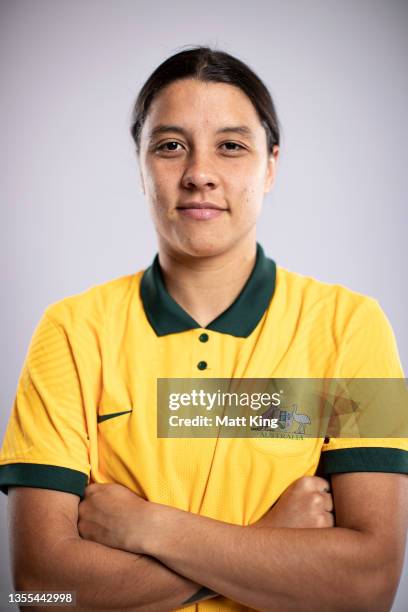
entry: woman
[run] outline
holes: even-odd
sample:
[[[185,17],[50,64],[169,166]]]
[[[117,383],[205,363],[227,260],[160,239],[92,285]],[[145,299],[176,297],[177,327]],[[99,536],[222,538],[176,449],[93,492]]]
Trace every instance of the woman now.
[[[320,609],[386,610],[391,606],[401,571],[407,522],[405,501],[408,445],[401,439],[281,438],[157,437],[157,379],[274,378],[403,377],[392,329],[376,300],[337,285],[331,285],[286,270],[267,257],[256,239],[256,226],[264,195],[274,185],[279,154],[279,127],[274,105],[264,84],[249,67],[231,55],[200,46],[169,57],[147,80],[136,101],[132,125],[143,190],[149,203],[158,238],[158,253],[148,268],[49,305],[33,337],[0,457],[0,483],[10,498],[12,516],[19,517],[19,527],[12,530],[16,583],[27,588],[75,589],[80,606],[161,610],[184,608],[206,610],[308,610]],[[323,475],[331,478],[332,498],[328,480],[316,475],[319,465]],[[22,555],[28,544],[32,555]]]

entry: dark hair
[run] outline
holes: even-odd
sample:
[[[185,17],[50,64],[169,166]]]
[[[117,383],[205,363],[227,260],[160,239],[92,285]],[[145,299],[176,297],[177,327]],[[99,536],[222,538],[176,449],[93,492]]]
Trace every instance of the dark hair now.
[[[204,82],[226,83],[237,86],[246,94],[253,104],[266,131],[268,151],[272,154],[273,146],[280,144],[280,131],[279,122],[271,95],[262,81],[244,62],[225,52],[212,49],[206,46],[197,46],[190,49],[184,50],[170,57],[157,67],[147,80],[140,91],[133,107],[131,125],[131,132],[138,153],[140,148],[140,134],[150,106],[154,98],[161,89],[174,81],[187,78],[195,78]]]

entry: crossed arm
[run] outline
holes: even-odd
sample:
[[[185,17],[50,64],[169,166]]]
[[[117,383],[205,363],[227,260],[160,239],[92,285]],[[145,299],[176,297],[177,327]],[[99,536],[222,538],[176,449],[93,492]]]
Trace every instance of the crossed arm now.
[[[8,506],[10,535],[11,569],[14,589],[18,591],[76,591],[77,612],[106,610],[154,612],[168,611],[179,607],[180,603],[197,592],[199,586],[169,569],[153,558],[131,553],[81,538],[78,532],[78,496],[53,490],[25,487],[9,487],[8,494],[9,501]],[[51,608],[32,607],[33,612],[47,611]]]
[[[280,611],[322,609],[326,610],[385,611],[390,609],[399,580],[405,547],[408,501],[407,476],[397,474],[357,473],[333,475],[332,487],[336,516],[336,528],[327,523],[317,525],[292,510],[299,502],[292,487],[260,522],[244,527],[232,525],[141,499],[120,485],[90,485],[84,501],[77,505],[77,517],[67,509],[67,496],[72,503],[76,497],[48,490],[47,496],[55,496],[48,522],[41,516],[46,536],[44,545],[35,537],[33,510],[40,507],[45,491],[32,489],[10,489],[13,573],[22,590],[75,589],[82,609],[170,610],[181,607],[202,585],[246,606],[262,610]],[[52,530],[57,505],[65,520],[56,532]],[[32,495],[31,519],[24,510],[21,496]],[[329,515],[326,498],[320,494],[310,506],[319,506]]]

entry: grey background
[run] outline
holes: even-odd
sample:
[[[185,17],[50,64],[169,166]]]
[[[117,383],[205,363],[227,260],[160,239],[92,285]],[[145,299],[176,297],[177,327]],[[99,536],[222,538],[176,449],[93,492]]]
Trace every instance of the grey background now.
[[[266,197],[257,239],[280,265],[325,281],[339,283],[378,299],[395,331],[406,373],[408,358],[408,334],[403,315],[407,311],[406,288],[407,101],[408,4],[405,0],[293,1],[225,1],[187,2],[112,0],[3,0],[0,5],[1,120],[1,327],[1,401],[0,438],[4,433],[24,356],[35,325],[48,304],[90,286],[149,266],[156,250],[156,238],[140,188],[134,151],[128,131],[130,110],[140,85],[160,62],[186,44],[210,44],[237,55],[255,69],[271,90],[283,128],[282,147],[276,188]],[[11,590],[8,560],[6,496],[0,495],[0,592]],[[406,565],[393,611],[400,612],[408,608],[408,569]]]

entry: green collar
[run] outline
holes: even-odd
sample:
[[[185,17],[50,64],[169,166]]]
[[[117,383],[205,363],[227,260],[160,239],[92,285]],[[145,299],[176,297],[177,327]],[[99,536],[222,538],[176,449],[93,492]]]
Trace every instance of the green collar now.
[[[276,275],[276,265],[274,261],[266,257],[261,245],[257,242],[256,261],[254,267],[246,283],[240,293],[232,304],[204,328],[238,337],[248,337],[260,321],[274,294]],[[142,277],[140,291],[143,304],[146,315],[157,336],[162,336],[202,327],[172,298],[166,289],[161,268],[159,262],[158,254],[156,254],[152,264],[145,270]]]

